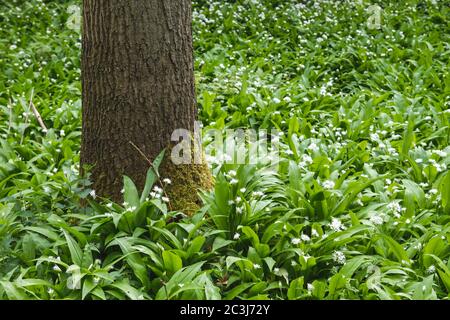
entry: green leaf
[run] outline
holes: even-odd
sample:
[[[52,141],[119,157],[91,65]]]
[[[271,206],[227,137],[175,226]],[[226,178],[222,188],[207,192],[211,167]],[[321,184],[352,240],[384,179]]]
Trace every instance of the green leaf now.
[[[423,249],[422,253],[422,257],[423,263],[426,268],[430,267],[433,263],[433,259],[431,255],[439,256],[448,246],[441,238],[440,236],[434,236],[434,237],[430,239]]]
[[[224,299],[225,300],[232,300],[234,299],[240,294],[246,290],[254,285],[254,283],[242,283],[230,290],[226,295]]]
[[[300,297],[304,290],[303,285],[304,287],[304,279],[305,278],[301,277],[291,281],[287,294],[288,299],[290,300],[294,300]]]
[[[449,267],[446,266],[440,258],[432,254],[429,254],[429,256],[433,258],[437,263],[438,267],[437,269],[439,276],[445,287],[447,291],[447,293],[450,293],[450,271]]]
[[[155,300],[163,300],[167,299],[175,292],[180,288],[180,283],[182,287],[183,286],[188,285],[195,277],[200,271],[202,267],[205,262],[199,262],[195,264],[181,269],[177,271],[167,283],[157,292]]]
[[[8,281],[0,281],[0,285],[2,286],[5,291],[7,295],[10,300],[27,300],[27,297],[23,290],[19,289],[12,283]]]
[[[144,262],[141,257],[139,253],[137,253],[126,238],[117,238],[111,243],[117,243],[120,247],[122,251],[126,256],[126,260],[129,265],[132,269],[137,277],[145,287],[149,287],[148,271]]]
[[[172,274],[176,272],[182,268],[182,260],[179,256],[174,253],[170,251],[164,251],[162,254],[165,270],[170,274]]]
[[[96,285],[93,280],[92,277],[88,277],[83,281],[82,294],[82,300],[84,300],[89,293],[96,287]]]
[[[49,287],[53,287],[53,285],[49,282],[45,280],[39,279],[18,279],[13,283],[19,287],[32,287],[36,286]]]
[[[93,263],[93,258],[90,244],[86,244],[86,245],[84,248],[82,262],[82,267],[85,268],[89,268]]]
[[[385,242],[391,250],[396,258],[397,258],[398,262],[410,264],[410,260],[406,251],[405,250],[399,243],[389,236],[384,234],[380,234],[381,237]]]
[[[257,247],[260,243],[260,241],[258,236],[250,227],[246,226],[245,226],[243,227],[242,228],[242,232],[251,240],[254,247]]]
[[[432,275],[427,277],[421,282],[416,285],[416,288],[412,297],[413,300],[436,300],[437,298],[435,291],[433,289],[433,280],[434,276]]]
[[[27,234],[23,237],[22,242],[22,246],[24,259],[28,262],[34,259],[36,255],[36,247],[32,237],[30,234]]]
[[[29,227],[24,227],[23,230],[27,230],[44,235],[46,237],[51,240],[56,241],[60,238],[59,237],[57,233],[44,227],[35,227],[31,226]]]
[[[143,294],[135,288],[130,285],[127,280],[121,280],[109,285],[111,286],[119,289],[124,293],[132,300],[142,300],[143,296]]]
[[[161,201],[162,200],[156,199],[152,199],[150,202],[154,205],[165,215],[166,215],[168,211],[167,208],[166,204]]]
[[[401,151],[401,153],[404,157],[408,156],[409,151],[411,148],[413,144],[415,135],[414,133],[415,123],[413,119],[413,113],[411,113],[409,118],[407,127],[405,129]]]
[[[448,215],[449,213],[450,215],[450,172],[449,170],[441,181],[439,185],[439,189],[441,194],[442,204]]]
[[[134,183],[129,177],[125,176],[123,177],[124,187],[124,201],[130,205],[128,206],[132,206],[138,208],[139,208],[140,204],[140,200],[137,189]]]
[[[153,165],[155,172],[156,170],[157,176],[159,176],[159,169],[162,162],[164,158],[165,154],[165,148],[155,159],[153,162]]]
[[[190,257],[199,252],[200,252],[201,249],[206,240],[207,239],[203,236],[198,236],[192,241],[191,245],[187,251],[187,256]]]
[[[66,230],[63,230],[71,256],[72,262],[76,264],[77,266],[82,267],[83,258],[83,254],[81,249],[77,242],[70,236]]]
[[[102,300],[107,300],[106,296],[102,288],[101,288],[97,286],[92,292],[92,296],[93,295],[97,297]]]
[[[403,184],[405,188],[404,203],[406,208],[406,212],[405,216],[409,218],[413,217],[415,214],[415,202],[419,207],[423,207],[426,202],[425,195],[422,189],[414,182],[410,180],[404,179]]]
[[[235,241],[230,240],[227,240],[221,237],[216,237],[213,243],[212,250],[212,252],[214,252],[233,243]]]
[[[262,260],[266,263],[266,264],[270,272],[272,272],[273,268],[276,263],[276,261],[271,257],[267,257]]]
[[[141,196],[140,201],[141,204],[145,202],[145,200],[149,195],[149,194],[153,187],[157,179],[157,177],[153,169],[154,168],[149,168],[147,172],[145,185]]]
[[[345,286],[346,282],[347,282],[345,277],[340,273],[338,273],[336,274],[330,278],[329,283],[329,295],[331,299],[334,299],[336,296],[337,291]]]

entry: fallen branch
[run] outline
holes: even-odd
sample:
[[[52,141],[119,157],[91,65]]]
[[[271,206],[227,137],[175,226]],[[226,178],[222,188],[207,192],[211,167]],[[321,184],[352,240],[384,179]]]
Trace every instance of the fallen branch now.
[[[162,188],[164,185],[160,175],[159,174],[158,170],[155,167],[153,163],[144,153],[138,146],[131,141],[128,142],[140,153],[140,155],[144,157],[151,167],[156,175],[157,178]],[[171,206],[170,200],[168,204],[170,211],[173,211],[172,204]],[[163,187],[163,192],[165,197],[169,199],[168,195],[164,189]]]
[[[43,130],[44,133],[47,133],[48,131],[47,127],[46,127],[40,114],[37,109],[34,105],[32,101],[30,101],[30,106],[39,124]]]

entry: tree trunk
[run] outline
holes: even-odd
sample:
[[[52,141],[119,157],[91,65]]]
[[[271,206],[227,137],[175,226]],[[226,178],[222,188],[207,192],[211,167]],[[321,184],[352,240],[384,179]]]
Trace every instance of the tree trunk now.
[[[83,103],[83,121],[81,159],[82,166],[91,164],[91,179],[97,195],[111,198],[116,201],[122,201],[123,174],[129,176],[142,191],[149,163],[132,144],[138,147],[151,161],[165,148],[171,148],[171,136],[174,129],[182,128],[193,132],[197,113],[195,98],[191,17],[191,0],[83,0],[84,9],[82,67]],[[205,165],[191,165],[175,166],[169,158],[169,150],[163,163],[160,175],[173,181],[168,191],[174,208],[181,209],[185,206],[195,206],[197,199],[195,189],[210,187],[209,171]]]

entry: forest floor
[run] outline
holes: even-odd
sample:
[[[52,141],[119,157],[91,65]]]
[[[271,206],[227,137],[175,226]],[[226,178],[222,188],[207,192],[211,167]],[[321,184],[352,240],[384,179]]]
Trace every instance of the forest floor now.
[[[216,183],[215,191],[203,194],[204,207],[191,217],[168,210],[158,188],[140,198],[130,180],[125,183],[125,205],[94,199],[86,181],[78,178],[81,127],[80,40],[77,1],[15,0],[1,3],[0,7],[0,299],[437,299],[448,299],[450,287],[450,96],[450,10],[449,1],[317,1],[277,0],[194,1],[194,34],[198,104],[204,129],[278,129],[280,162],[275,170],[263,161],[256,164],[222,164],[220,157],[209,157]],[[35,106],[49,131],[45,132],[32,111]],[[89,206],[80,207],[80,199],[89,199]]]

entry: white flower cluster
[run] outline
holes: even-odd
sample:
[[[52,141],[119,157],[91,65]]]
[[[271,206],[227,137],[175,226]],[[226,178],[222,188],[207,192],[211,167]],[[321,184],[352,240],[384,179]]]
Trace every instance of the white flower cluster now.
[[[342,265],[346,263],[346,258],[345,254],[341,251],[335,251],[332,253],[332,257],[333,261],[339,264],[343,264]]]
[[[332,218],[332,222],[329,225],[329,226],[333,231],[338,232],[342,230],[345,230],[346,228],[339,219],[335,218]]]

